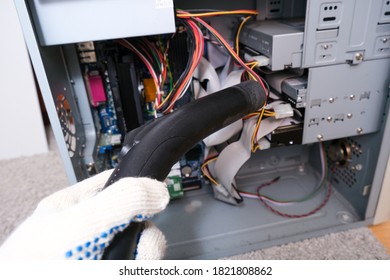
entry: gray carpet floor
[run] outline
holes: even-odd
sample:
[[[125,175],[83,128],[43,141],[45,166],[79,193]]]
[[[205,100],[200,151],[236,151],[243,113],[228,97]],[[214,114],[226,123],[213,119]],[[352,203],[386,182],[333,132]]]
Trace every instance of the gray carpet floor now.
[[[41,199],[50,194],[67,186],[68,184],[58,151],[51,132],[50,128],[48,128],[49,153],[45,154],[8,160],[0,160],[0,241],[0,245],[17,225],[23,221],[35,208],[37,204]],[[364,227],[342,232],[329,234],[324,236],[247,253],[231,257],[231,259],[273,259],[271,260],[314,259],[320,260],[329,259],[390,259],[388,252],[373,235],[370,229]]]

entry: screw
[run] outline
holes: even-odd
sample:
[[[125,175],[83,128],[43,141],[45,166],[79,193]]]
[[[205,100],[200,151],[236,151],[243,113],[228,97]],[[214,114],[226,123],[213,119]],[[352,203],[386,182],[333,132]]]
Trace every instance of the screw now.
[[[328,44],[324,44],[323,46],[322,44],[323,49],[325,49],[325,50],[329,48],[329,45]]]
[[[352,118],[353,114],[352,116],[352,113],[348,113],[347,116],[347,118],[350,118],[348,119]]]
[[[332,97],[330,99],[329,97],[329,102],[332,103],[336,100]]]
[[[361,61],[363,58],[363,54],[361,53],[356,53],[355,55],[355,59],[359,61]]]
[[[363,131],[363,129],[361,128],[359,128],[355,131],[359,134],[361,134]]]
[[[320,135],[317,135],[317,139],[320,141],[324,140],[323,139],[323,135],[322,134],[318,134]]]
[[[331,122],[332,121],[332,117],[330,116],[328,116],[327,119],[328,122]]]
[[[382,38],[382,41],[383,43],[387,43],[388,39],[389,38]]]
[[[355,99],[355,95],[353,94],[352,94],[349,96],[350,100],[354,100]]]
[[[363,165],[361,164],[356,164],[355,166],[355,170],[360,171],[363,169]]]

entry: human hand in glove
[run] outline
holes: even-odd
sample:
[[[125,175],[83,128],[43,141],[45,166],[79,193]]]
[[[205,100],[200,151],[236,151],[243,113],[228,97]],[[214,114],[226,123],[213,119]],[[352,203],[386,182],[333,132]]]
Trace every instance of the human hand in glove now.
[[[33,214],[20,225],[8,238],[0,248],[0,259],[100,259],[105,249],[110,243],[116,233],[120,232],[128,226],[131,222],[144,220],[165,209],[169,201],[169,194],[164,183],[148,178],[124,178],[102,190],[113,170],[108,170],[55,193],[47,197],[40,202]],[[136,259],[162,259],[165,250],[166,242],[162,233],[150,222],[146,222],[146,227],[139,239],[136,252]]]

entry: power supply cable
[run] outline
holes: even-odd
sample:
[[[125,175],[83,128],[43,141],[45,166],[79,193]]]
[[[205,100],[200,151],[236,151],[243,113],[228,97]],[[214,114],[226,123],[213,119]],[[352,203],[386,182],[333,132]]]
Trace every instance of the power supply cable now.
[[[259,13],[255,10],[246,10],[242,9],[244,10],[221,11],[217,11],[199,12],[200,13],[195,12],[191,12],[191,10],[187,11],[182,10],[178,10],[178,17],[183,17],[181,18],[190,17],[210,17],[226,15],[256,15]]]
[[[262,86],[268,97],[269,91],[269,86],[265,84],[265,82],[253,69],[256,65],[249,66],[245,63],[242,60],[236,52],[232,48],[222,36],[211,26],[199,17],[199,15],[206,16],[210,16],[212,13],[194,14],[187,13],[183,11],[179,11],[178,17],[190,18],[197,22],[207,29],[226,50],[241,67],[245,69],[245,72],[249,74],[249,78],[259,82]],[[254,133],[252,137],[251,150],[253,153],[260,148],[260,147],[257,141],[257,134],[260,126],[261,120],[264,112],[261,107],[259,110],[260,113],[258,117],[257,122]],[[229,11],[228,14],[239,14],[243,11]],[[211,15],[223,15],[227,13],[221,12],[216,12]],[[252,16],[258,12],[250,11]]]
[[[198,65],[200,61],[203,56],[204,50],[204,43],[203,34],[199,27],[192,21],[187,19],[183,19],[179,21],[183,26],[189,37],[189,50],[190,56],[186,68],[183,72],[178,81],[174,83],[173,88],[161,103],[157,104],[156,109],[166,114],[171,112],[177,100],[181,98],[185,93],[189,86],[192,80],[192,75]]]
[[[212,162],[216,161],[218,158],[218,156],[214,156],[214,157],[207,158],[201,166],[201,170],[204,175],[214,184],[216,185],[220,185],[219,184],[211,174],[210,169],[209,171],[208,165]]]
[[[246,17],[241,21],[241,22],[236,33],[235,40],[235,50],[238,55],[239,55],[239,37],[242,29],[246,22],[250,20],[255,15],[251,15]]]
[[[178,11],[177,17],[191,19],[195,21],[200,24],[210,32],[225,49],[233,58],[238,64],[248,72],[252,79],[258,81],[262,86],[268,97],[268,92],[261,78],[250,67],[246,65],[225,39],[220,35],[218,31],[214,29],[214,28],[199,17],[199,15],[204,16],[218,15],[235,14],[241,14],[245,11],[251,14],[257,14],[257,11],[243,10],[236,11],[218,12],[212,13],[194,14],[188,13],[184,11]]]

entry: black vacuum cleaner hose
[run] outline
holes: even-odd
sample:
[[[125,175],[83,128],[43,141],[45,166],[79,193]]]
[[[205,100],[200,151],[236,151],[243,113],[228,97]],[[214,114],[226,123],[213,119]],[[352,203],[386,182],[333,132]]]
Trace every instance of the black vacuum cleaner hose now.
[[[121,178],[126,177],[150,177],[161,181],[165,180],[172,167],[180,158],[186,152],[203,139],[222,128],[261,108],[266,103],[266,94],[260,84],[254,81],[247,81],[233,86],[196,100],[181,107],[172,113],[159,118],[128,133],[124,141],[120,161],[105,185],[107,187]],[[137,243],[137,236],[143,227],[142,223],[132,223],[125,230],[114,237],[113,241],[104,251],[103,259],[133,259]]]

